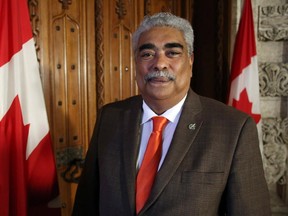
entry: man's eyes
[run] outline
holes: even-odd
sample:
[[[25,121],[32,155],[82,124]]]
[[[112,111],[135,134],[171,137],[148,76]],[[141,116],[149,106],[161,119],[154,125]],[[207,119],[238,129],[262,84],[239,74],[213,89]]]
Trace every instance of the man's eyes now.
[[[140,53],[140,57],[145,60],[148,59],[153,58],[155,56],[155,52],[144,51]]]
[[[170,50],[172,51],[167,51],[166,54],[168,57],[175,57],[181,55],[182,52],[178,51]]]
[[[150,59],[158,55],[157,52],[153,51],[143,51],[139,53],[140,58],[141,58],[145,60],[148,59]],[[166,50],[165,52],[165,56],[167,56],[169,58],[177,57],[181,55],[182,53],[182,51],[176,50]]]

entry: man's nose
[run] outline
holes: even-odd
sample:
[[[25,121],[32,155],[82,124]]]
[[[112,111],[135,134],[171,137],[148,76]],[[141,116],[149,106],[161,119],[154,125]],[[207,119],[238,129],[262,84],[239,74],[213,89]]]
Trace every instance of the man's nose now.
[[[155,59],[154,66],[154,70],[158,71],[167,69],[168,68],[168,64],[167,59],[165,55],[166,54],[157,54]]]

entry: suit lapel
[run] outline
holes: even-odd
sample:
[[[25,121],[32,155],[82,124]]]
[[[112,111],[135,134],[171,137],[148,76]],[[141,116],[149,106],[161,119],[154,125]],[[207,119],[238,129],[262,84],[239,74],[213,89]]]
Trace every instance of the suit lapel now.
[[[141,212],[144,212],[157,198],[161,193],[172,177],[176,171],[192,144],[197,134],[200,129],[202,123],[202,119],[200,113],[201,109],[200,97],[190,90],[183,106],[183,110],[173,137],[170,147],[163,164],[157,175],[154,185],[149,198],[146,204]]]
[[[123,115],[123,143],[122,148],[124,168],[123,172],[125,173],[126,186],[128,194],[129,203],[131,208],[131,215],[135,214],[134,213],[135,205],[135,190],[136,168],[136,164],[138,153],[140,142],[141,133],[141,129],[140,125],[142,116],[142,100],[141,96],[136,98],[140,100],[136,100],[134,106],[129,109],[124,110]]]

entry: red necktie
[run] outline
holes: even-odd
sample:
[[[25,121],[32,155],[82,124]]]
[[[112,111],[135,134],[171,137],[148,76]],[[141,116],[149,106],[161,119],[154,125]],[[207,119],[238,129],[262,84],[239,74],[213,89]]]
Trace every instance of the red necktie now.
[[[143,207],[146,202],[148,198],[155,178],[158,168],[161,157],[162,151],[162,131],[164,127],[168,121],[165,117],[152,117],[153,123],[153,130],[150,136],[143,160],[138,173],[136,183],[136,209],[137,215]]]

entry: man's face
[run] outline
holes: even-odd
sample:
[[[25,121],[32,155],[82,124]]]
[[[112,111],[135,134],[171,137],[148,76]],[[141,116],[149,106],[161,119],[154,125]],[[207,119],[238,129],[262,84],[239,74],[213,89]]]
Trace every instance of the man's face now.
[[[168,27],[155,27],[145,32],[140,36],[137,48],[135,60],[136,64],[136,80],[140,91],[144,99],[147,103],[151,102],[154,103],[161,100],[168,100],[170,104],[175,105],[185,96],[190,86],[190,81],[192,74],[193,56],[188,56],[187,46],[182,32],[174,28]],[[162,76],[157,76],[159,71],[163,71]],[[152,73],[157,71],[156,75]]]

